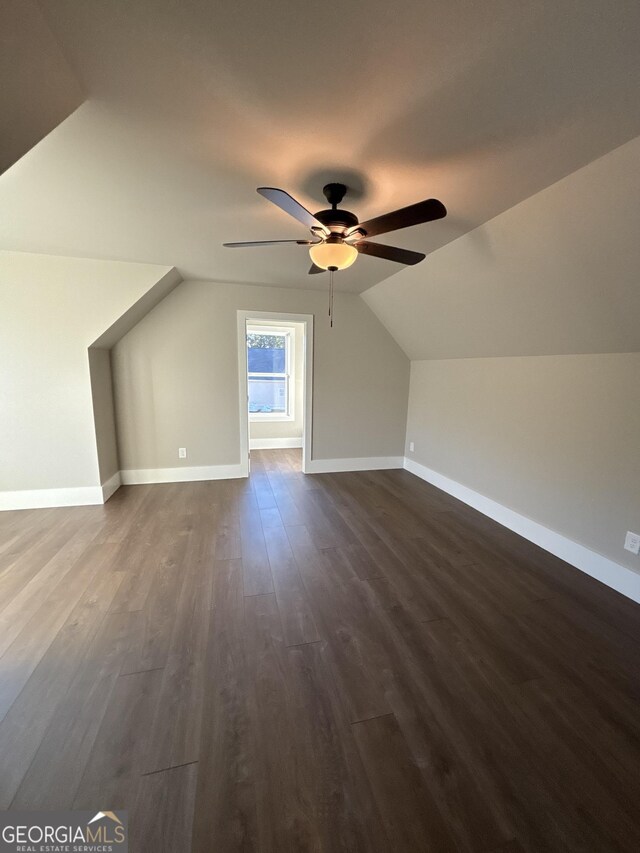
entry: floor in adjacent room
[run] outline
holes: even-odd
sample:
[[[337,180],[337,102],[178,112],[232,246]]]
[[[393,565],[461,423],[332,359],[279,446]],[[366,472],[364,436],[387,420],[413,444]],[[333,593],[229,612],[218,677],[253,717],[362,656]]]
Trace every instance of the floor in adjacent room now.
[[[300,472],[299,451],[253,452],[250,479],[124,487],[105,506],[0,513],[0,809],[128,809],[133,852],[240,851],[522,851],[637,851],[640,847],[640,607],[403,470],[305,476]]]

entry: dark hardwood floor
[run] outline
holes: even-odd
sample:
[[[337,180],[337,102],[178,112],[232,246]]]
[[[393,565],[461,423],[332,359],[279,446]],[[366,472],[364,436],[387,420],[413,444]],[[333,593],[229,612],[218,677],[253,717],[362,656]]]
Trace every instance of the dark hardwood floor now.
[[[0,513],[0,809],[129,809],[133,853],[232,853],[236,851],[380,851],[384,853],[427,851],[640,851],[640,607],[404,471],[303,476],[295,450],[252,453],[251,479],[121,488],[106,506]]]

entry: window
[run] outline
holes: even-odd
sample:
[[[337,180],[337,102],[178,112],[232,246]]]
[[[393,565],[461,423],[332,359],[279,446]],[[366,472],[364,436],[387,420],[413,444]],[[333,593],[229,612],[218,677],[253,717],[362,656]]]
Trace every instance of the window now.
[[[251,420],[292,420],[294,416],[291,392],[292,338],[291,330],[266,326],[252,326],[247,328],[247,350],[249,414]]]

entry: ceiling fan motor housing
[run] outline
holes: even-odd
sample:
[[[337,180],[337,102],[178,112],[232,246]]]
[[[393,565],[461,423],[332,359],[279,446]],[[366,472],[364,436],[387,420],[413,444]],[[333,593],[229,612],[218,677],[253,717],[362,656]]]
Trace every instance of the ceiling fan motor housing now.
[[[339,233],[348,228],[358,225],[359,220],[356,215],[346,210],[329,209],[319,211],[313,215],[324,225],[333,231],[334,229]]]
[[[337,183],[329,183],[323,188],[323,192],[328,202],[332,205],[331,209],[322,210],[315,213],[315,218],[317,219],[334,233],[340,236],[346,230],[358,225],[359,220],[352,212],[345,210],[338,210],[337,206],[342,200],[347,191],[347,187],[343,184]]]

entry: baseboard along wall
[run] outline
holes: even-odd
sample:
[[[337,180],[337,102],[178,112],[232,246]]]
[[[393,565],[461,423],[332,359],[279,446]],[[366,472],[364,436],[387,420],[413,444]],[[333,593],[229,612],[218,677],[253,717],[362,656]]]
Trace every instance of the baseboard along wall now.
[[[128,485],[174,482],[239,478],[245,476],[243,467],[240,463],[233,465],[204,466],[157,469],[122,470],[120,473],[122,485]],[[404,463],[403,457],[373,457],[330,459],[317,459],[310,462],[306,473],[324,473],[402,468]]]
[[[307,473],[326,473],[404,468],[420,478],[439,488],[594,578],[640,604],[640,574],[497,502],[409,458],[393,456],[332,459],[316,459],[309,463]],[[203,466],[188,466],[177,468],[121,470],[100,486],[0,492],[0,511],[104,504],[121,485],[129,485],[244,478],[245,470],[241,463],[229,465]]]
[[[265,439],[255,438],[250,438],[249,443],[250,450],[275,449],[302,448],[303,444],[302,437],[294,437],[292,438],[269,438]]]
[[[156,469],[134,469],[122,470],[120,474],[122,485],[132,485],[162,483],[200,481],[239,478],[245,476],[244,469],[240,463],[228,465],[200,466],[191,466]]]
[[[372,470],[394,469],[403,468],[404,464],[403,457],[397,456],[390,456],[388,457],[372,457],[350,458],[326,459],[318,459],[312,460],[308,463],[306,473],[329,473]]]
[[[230,465],[194,466],[154,469],[126,469],[119,471],[100,486],[92,487],[14,491],[0,492],[0,511],[104,504],[121,485],[132,485],[242,478],[247,475],[244,466],[239,463]],[[403,468],[403,457],[364,457],[358,458],[324,459],[313,460],[307,473],[322,473]]]
[[[78,487],[11,491],[0,492],[0,511],[10,511],[26,509],[37,509],[94,505],[103,505],[121,485],[120,471],[116,473],[100,486]]]
[[[561,559],[636,602],[640,603],[640,574],[630,569],[511,509],[411,459],[405,457],[404,464],[405,469],[456,498]]]
[[[79,487],[10,491],[0,492],[0,511],[9,511],[27,509],[38,509],[75,506],[96,505],[104,504],[103,488],[99,486]]]
[[[112,475],[109,479],[102,484],[101,488],[104,504],[115,492],[122,485],[121,472],[119,471]]]

